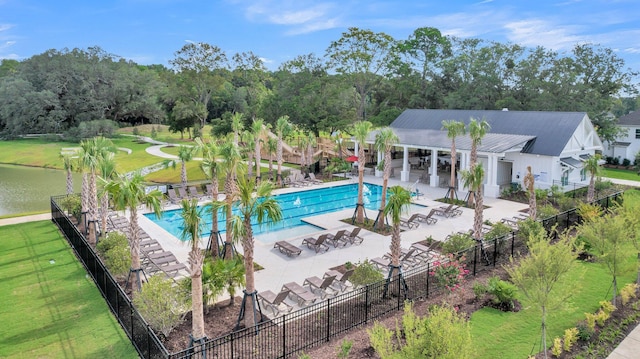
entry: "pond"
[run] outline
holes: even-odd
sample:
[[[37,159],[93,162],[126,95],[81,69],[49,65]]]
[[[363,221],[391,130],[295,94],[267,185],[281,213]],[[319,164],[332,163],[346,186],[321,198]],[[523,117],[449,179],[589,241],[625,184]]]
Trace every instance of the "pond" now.
[[[46,211],[50,209],[50,196],[64,194],[66,193],[66,173],[62,170],[0,164],[0,216],[38,211]],[[74,192],[79,193],[81,186],[81,175],[74,172]]]

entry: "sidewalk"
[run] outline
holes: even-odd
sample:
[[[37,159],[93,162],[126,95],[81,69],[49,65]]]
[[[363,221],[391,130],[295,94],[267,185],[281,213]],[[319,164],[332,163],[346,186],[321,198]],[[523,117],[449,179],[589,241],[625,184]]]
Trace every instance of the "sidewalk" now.
[[[30,222],[46,220],[51,220],[51,213],[45,213],[41,214],[28,216],[15,217],[0,219],[0,226],[3,226]]]
[[[614,350],[606,359],[629,359],[638,358],[640,355],[640,325],[638,325]]]

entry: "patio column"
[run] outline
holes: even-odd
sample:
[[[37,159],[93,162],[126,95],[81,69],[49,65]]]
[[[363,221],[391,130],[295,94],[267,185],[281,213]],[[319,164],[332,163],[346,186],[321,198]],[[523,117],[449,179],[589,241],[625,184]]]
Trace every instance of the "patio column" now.
[[[460,175],[460,170],[463,170],[468,169],[469,163],[469,153],[465,152],[458,152],[460,164],[459,171],[457,171],[457,175],[458,187],[460,189],[468,190],[464,188],[464,186],[463,181]]]
[[[488,157],[488,167],[486,172],[487,178],[487,182],[484,187],[485,197],[495,198],[499,197],[500,192],[500,188],[497,184],[497,165],[498,157],[491,153]]]
[[[433,187],[438,187],[439,183],[439,177],[437,171],[437,161],[438,163],[437,152],[439,152],[435,149],[430,149],[431,153],[430,174],[430,186]]]
[[[401,172],[401,182],[405,182],[409,181],[409,177],[410,173],[409,168],[409,160],[408,162],[409,151],[408,146],[403,146],[403,168]]]

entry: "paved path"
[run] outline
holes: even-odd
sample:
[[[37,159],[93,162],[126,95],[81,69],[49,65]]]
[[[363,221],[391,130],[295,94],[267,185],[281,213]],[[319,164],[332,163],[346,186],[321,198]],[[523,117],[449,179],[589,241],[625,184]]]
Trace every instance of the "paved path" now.
[[[30,222],[46,220],[51,220],[51,213],[45,213],[43,214],[33,215],[27,216],[15,217],[0,219],[0,226],[3,226]]]

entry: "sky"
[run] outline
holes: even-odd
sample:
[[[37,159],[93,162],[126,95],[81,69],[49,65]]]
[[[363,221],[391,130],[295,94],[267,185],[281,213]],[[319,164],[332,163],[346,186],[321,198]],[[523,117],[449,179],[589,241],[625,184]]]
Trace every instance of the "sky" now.
[[[251,51],[262,58],[269,69],[274,71],[281,63],[312,52],[321,57],[332,41],[337,41],[350,26],[386,33],[398,40],[406,39],[418,27],[436,27],[445,35],[514,43],[529,47],[541,46],[561,52],[570,51],[576,44],[591,43],[613,49],[625,62],[626,67],[640,72],[640,0],[479,0],[475,1],[453,0],[332,0],[219,0],[0,0],[0,59],[23,60],[52,49],[100,47],[107,52],[143,64],[167,64],[187,42],[203,42],[220,47],[230,59],[234,53]]]

